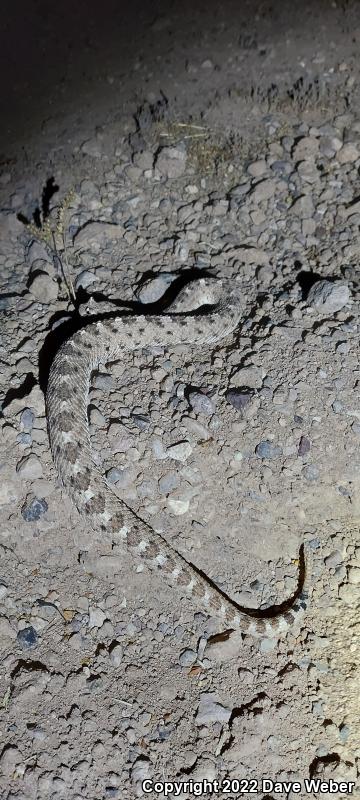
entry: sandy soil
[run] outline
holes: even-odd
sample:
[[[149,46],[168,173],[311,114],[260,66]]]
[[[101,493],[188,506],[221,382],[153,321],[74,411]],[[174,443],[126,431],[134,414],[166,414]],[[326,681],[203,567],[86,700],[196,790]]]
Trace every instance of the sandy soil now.
[[[360,746],[358,688],[360,549],[358,522],[360,510],[359,301],[360,150],[359,67],[360,11],[357,3],[173,3],[76,3],[52,7],[42,2],[2,6],[0,236],[1,282],[0,639],[0,788],[5,800],[102,800],[106,798],[223,797],[296,798],[335,796],[359,796]],[[101,313],[104,300],[118,313],[146,302],[159,311],[181,281],[202,271],[243,281],[246,312],[240,328],[213,348],[135,350],[126,361],[104,364],[93,376],[89,400],[89,423],[95,462],[102,468],[115,493],[243,606],[263,609],[280,603],[297,591],[299,546],[306,538],[313,552],[311,604],[300,625],[281,638],[222,637],[219,622],[123,550],[119,541],[92,534],[59,485],[49,449],[44,399],[49,366],[59,344],[87,319],[78,312]],[[304,782],[312,777],[326,783],[310,790]],[[186,443],[176,459],[171,446]],[[350,782],[340,792],[332,782]]]

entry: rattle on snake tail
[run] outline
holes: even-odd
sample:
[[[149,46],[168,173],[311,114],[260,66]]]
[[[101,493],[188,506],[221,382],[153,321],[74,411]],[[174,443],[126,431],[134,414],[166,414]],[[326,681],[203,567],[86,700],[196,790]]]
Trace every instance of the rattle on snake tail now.
[[[171,313],[156,316],[126,315],[87,324],[61,346],[51,366],[46,397],[48,426],[51,450],[62,484],[80,513],[94,530],[113,533],[121,536],[130,550],[145,559],[150,567],[160,568],[168,581],[177,584],[226,626],[254,636],[273,636],[286,630],[296,623],[306,608],[311,571],[309,546],[303,544],[300,556],[303,568],[302,585],[291,599],[268,617],[255,609],[243,609],[173,548],[155,531],[112,493],[92,459],[87,415],[88,395],[91,373],[100,363],[119,359],[126,351],[158,345],[169,346],[178,344],[194,346],[212,344],[224,338],[236,328],[245,312],[240,288],[232,281],[202,279],[184,288],[171,307]],[[204,304],[209,307],[204,314],[188,314]]]

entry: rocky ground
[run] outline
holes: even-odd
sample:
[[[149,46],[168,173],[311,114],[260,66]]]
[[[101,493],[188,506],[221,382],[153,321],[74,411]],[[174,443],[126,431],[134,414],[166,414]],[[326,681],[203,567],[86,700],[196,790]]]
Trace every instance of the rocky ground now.
[[[35,21],[53,58],[37,85],[28,78],[39,62],[30,59],[28,75],[19,71],[12,87],[1,159],[0,194],[2,441],[0,469],[1,569],[0,578],[1,706],[0,787],[6,800],[134,798],[144,796],[142,781],[236,781],[220,796],[239,797],[236,779],[255,779],[258,798],[296,798],[296,791],[261,788],[261,779],[304,782],[309,777],[355,782],[353,797],[360,796],[358,698],[360,543],[358,532],[360,485],[359,329],[360,117],[356,52],[360,21],[355,3],[287,10],[282,7],[226,5],[212,10],[200,4],[139,9],[138,28],[124,12],[121,56],[116,49],[119,12],[113,7],[113,34],[107,41],[101,25],[96,39],[93,16],[83,19],[82,42],[92,34],[99,48],[74,50],[79,27],[61,30],[45,15]],[[297,589],[299,543],[308,540],[313,554],[311,605],[300,626],[283,638],[215,637],[220,625],[122,550],[121,543],[92,535],[59,486],[49,450],[44,399],[49,364],[60,343],[108,300],[117,313],[147,304],[161,312],[181,281],[203,273],[242,281],[246,311],[238,330],[208,351],[175,347],[135,351],[124,361],[103,365],[93,377],[89,401],[89,423],[94,456],[116,494],[242,605],[263,608],[282,602]],[[197,789],[185,786],[181,798],[193,798]],[[68,46],[66,66],[58,54]]]

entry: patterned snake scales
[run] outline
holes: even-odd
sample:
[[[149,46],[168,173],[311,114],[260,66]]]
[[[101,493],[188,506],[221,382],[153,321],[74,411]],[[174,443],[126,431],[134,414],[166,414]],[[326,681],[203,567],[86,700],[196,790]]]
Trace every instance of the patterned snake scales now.
[[[178,344],[198,347],[218,342],[234,330],[244,315],[244,303],[240,289],[235,281],[202,278],[182,289],[168,314],[154,316],[126,315],[87,324],[60,347],[51,366],[46,399],[49,435],[52,453],[62,484],[80,513],[94,530],[112,533],[122,537],[130,551],[144,559],[151,568],[161,568],[167,582],[176,584],[211,614],[219,619],[224,627],[235,629],[254,636],[273,636],[286,631],[295,624],[306,609],[311,569],[309,547],[304,543],[301,552],[303,577],[302,584],[288,602],[269,611],[269,617],[255,609],[244,609],[222,591],[198,569],[191,564],[146,523],[112,493],[93,461],[91,454],[87,409],[91,373],[99,364],[124,357],[126,351],[159,345],[169,347]],[[188,313],[206,304],[206,313],[192,315]]]

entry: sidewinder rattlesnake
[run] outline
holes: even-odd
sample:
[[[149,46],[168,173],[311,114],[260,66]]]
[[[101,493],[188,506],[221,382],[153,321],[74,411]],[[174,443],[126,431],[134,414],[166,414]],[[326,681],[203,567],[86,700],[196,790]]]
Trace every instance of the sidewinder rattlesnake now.
[[[301,551],[305,566],[302,585],[288,603],[269,611],[269,617],[255,609],[244,609],[217,587],[214,583],[169,545],[163,537],[155,531],[112,493],[93,461],[91,454],[87,409],[89,385],[92,372],[100,363],[118,359],[127,351],[156,345],[171,346],[177,344],[192,346],[210,345],[224,338],[236,328],[245,312],[242,291],[234,280],[209,280],[202,278],[183,289],[171,307],[171,313],[156,316],[142,315],[124,315],[87,324],[61,346],[51,366],[46,397],[49,436],[53,458],[63,486],[80,513],[94,530],[121,535],[130,550],[145,559],[150,567],[161,568],[166,580],[179,586],[226,626],[254,636],[272,636],[285,631],[298,620],[306,608],[311,570],[309,563],[310,552],[306,543]],[[188,314],[206,304],[206,314]]]

